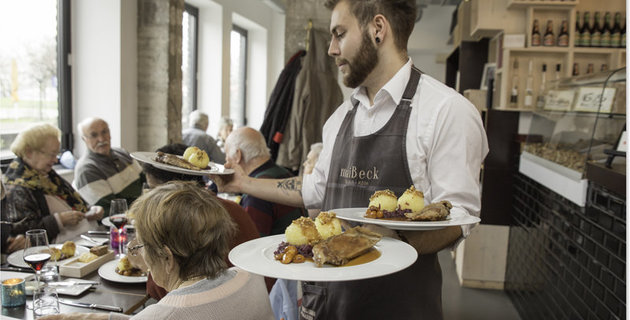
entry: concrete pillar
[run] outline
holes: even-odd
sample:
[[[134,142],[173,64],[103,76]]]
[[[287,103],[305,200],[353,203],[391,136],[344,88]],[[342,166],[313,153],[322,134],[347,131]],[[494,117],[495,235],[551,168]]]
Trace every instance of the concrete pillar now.
[[[305,48],[306,32],[309,19],[313,22],[313,27],[323,30],[329,30],[331,11],[324,7],[325,0],[287,0],[285,36],[285,59],[288,59],[292,56],[299,50]]]
[[[138,7],[138,150],[152,151],[166,143],[181,142],[182,74],[181,70],[182,56],[182,16],[184,5],[184,0],[138,0]]]

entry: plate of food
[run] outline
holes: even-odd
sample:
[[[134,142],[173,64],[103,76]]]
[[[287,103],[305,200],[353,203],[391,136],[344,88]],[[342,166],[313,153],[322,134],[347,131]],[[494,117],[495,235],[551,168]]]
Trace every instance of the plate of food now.
[[[460,216],[452,216],[450,213],[452,206],[449,201],[441,201],[429,204],[425,204],[423,193],[412,186],[399,197],[396,197],[395,193],[390,190],[381,190],[377,191],[370,197],[368,207],[346,208],[331,209],[330,212],[334,212],[340,219],[368,224],[374,224],[396,230],[434,230],[452,226],[471,225],[481,221],[478,217],[468,215]]]
[[[284,234],[269,236],[248,241],[232,249],[229,254],[229,260],[236,266],[252,273],[275,278],[310,281],[349,281],[377,277],[393,273],[406,268],[417,260],[417,251],[407,243],[391,238],[384,237],[363,227],[356,227],[342,232],[340,223],[334,214],[322,211],[315,221],[306,217],[295,220],[287,229]],[[331,219],[322,218],[322,214],[328,215]]]
[[[125,283],[143,283],[147,281],[147,274],[141,270],[132,266],[126,256],[122,258],[117,260],[113,260],[108,262],[104,264],[98,269],[98,273],[101,278],[114,282]]]
[[[82,246],[78,246],[72,241],[67,241],[63,244],[53,244],[49,246],[52,252],[51,259],[47,262],[46,266],[55,266],[63,264],[71,258],[80,256],[84,253],[89,252],[88,248]],[[11,265],[19,267],[30,268],[23,260],[23,250],[19,250],[14,252],[8,256],[7,261]]]
[[[204,176],[213,174],[216,175],[233,174],[234,170],[224,168],[224,166],[210,161],[206,162],[207,156],[200,162],[195,161],[191,162],[186,159],[186,153],[182,156],[159,152],[134,152],[130,155],[138,161],[152,165],[157,168],[167,171],[189,175],[199,175]],[[188,156],[188,159],[196,159],[195,154]],[[206,152],[202,150],[197,150],[203,153],[202,156]]]

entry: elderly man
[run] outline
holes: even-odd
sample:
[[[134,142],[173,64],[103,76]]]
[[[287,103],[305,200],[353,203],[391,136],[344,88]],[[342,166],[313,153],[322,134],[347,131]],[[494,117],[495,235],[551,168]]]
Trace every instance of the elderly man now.
[[[225,155],[212,137],[206,133],[208,126],[208,115],[198,110],[192,111],[189,116],[189,128],[183,130],[182,134],[184,144],[191,146],[196,146],[205,151],[209,156],[211,161],[216,163],[223,164],[225,163]]]
[[[248,127],[242,127],[232,132],[226,140],[225,148],[227,162],[234,166],[239,166],[248,176],[256,178],[286,178],[294,176],[289,171],[277,165],[271,160],[269,151],[264,138],[260,132]],[[249,214],[256,225],[261,236],[265,236],[284,233],[285,229],[293,220],[306,215],[305,209],[299,207],[289,206],[268,201],[263,200],[256,197],[245,194],[241,200],[240,204]]]
[[[125,198],[129,204],[142,194],[142,188],[145,178],[141,168],[130,156],[126,151],[118,148],[111,148],[110,143],[111,138],[108,125],[104,120],[97,118],[88,118],[78,124],[78,130],[82,135],[82,139],[89,150],[80,158],[75,168],[75,175],[73,184],[80,194],[89,204],[102,206],[105,210],[105,216],[109,215],[110,200],[118,198]]]

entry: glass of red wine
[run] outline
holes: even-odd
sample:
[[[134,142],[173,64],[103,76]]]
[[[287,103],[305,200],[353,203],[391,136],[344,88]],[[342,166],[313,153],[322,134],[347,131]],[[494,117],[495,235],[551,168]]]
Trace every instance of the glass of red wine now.
[[[121,257],[123,256],[123,252],[122,252],[124,244],[122,243],[125,241],[123,233],[123,229],[128,221],[125,214],[128,209],[126,199],[112,199],[110,206],[110,210],[109,219],[113,226],[116,228],[118,248],[118,256]]]
[[[52,253],[50,249],[46,230],[42,229],[36,229],[32,230],[28,230],[25,234],[25,248],[23,251],[23,261],[32,268],[36,273],[35,277],[38,289],[40,285],[39,279],[41,271],[44,266],[50,259]]]

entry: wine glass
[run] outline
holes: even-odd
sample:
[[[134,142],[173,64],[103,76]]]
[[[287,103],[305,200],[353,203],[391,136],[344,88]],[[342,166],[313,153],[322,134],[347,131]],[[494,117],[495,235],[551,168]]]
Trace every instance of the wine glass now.
[[[36,273],[35,277],[38,289],[40,287],[40,283],[39,279],[42,269],[46,263],[50,260],[52,252],[49,246],[46,229],[35,229],[33,230],[28,230],[25,234],[25,248],[23,251],[23,261],[30,266]]]
[[[123,234],[123,229],[127,222],[125,214],[128,208],[126,199],[112,199],[110,206],[110,213],[109,217],[110,221],[116,229],[116,238],[118,245],[118,256],[121,257],[123,256],[123,251],[122,253],[124,239]]]

